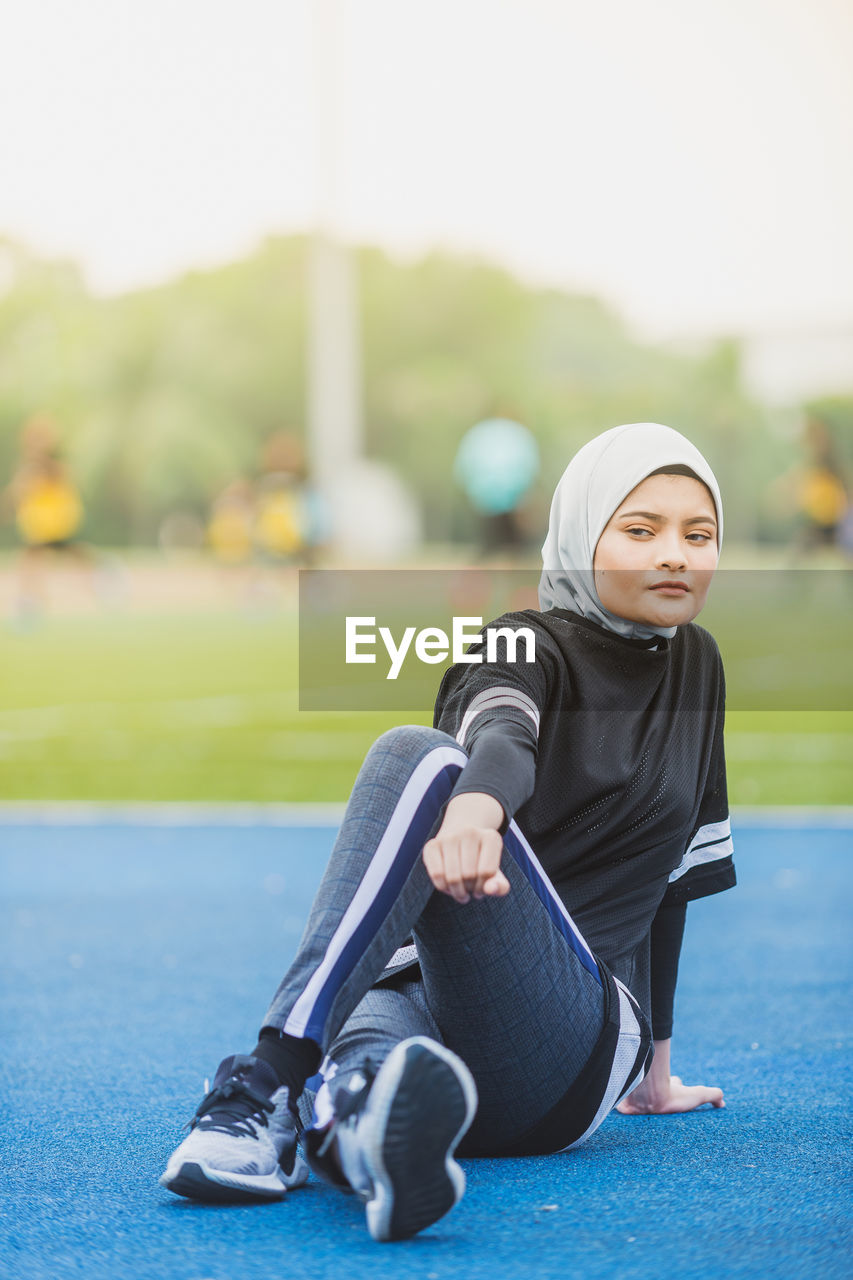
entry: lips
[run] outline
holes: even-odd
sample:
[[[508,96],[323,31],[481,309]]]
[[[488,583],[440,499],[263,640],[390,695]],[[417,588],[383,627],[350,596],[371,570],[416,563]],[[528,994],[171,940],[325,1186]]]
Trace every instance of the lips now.
[[[683,593],[689,592],[689,587],[686,582],[679,580],[674,580],[656,583],[650,589],[654,591],[662,590],[669,591],[680,591]]]

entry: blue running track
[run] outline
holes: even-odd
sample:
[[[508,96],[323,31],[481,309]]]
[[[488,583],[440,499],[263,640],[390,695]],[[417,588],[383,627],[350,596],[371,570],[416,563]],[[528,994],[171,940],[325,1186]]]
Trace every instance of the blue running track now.
[[[410,1243],[378,1246],[367,1236],[359,1203],[314,1181],[279,1205],[211,1208],[176,1199],[156,1179],[222,1056],[252,1047],[258,1020],[290,957],[333,838],[329,827],[104,823],[29,824],[8,818],[0,826],[0,1084],[3,1104],[0,1173],[0,1276],[17,1279],[156,1280],[362,1280],[491,1280],[503,1276],[716,1280],[732,1277],[832,1280],[853,1275],[848,1154],[851,1134],[851,906],[853,827],[817,821],[811,826],[735,824],[739,889],[690,906],[676,1017],[674,1068],[687,1081],[723,1085],[728,1108],[677,1117],[610,1117],[586,1147],[565,1157],[467,1161],[468,1193],[454,1212]]]

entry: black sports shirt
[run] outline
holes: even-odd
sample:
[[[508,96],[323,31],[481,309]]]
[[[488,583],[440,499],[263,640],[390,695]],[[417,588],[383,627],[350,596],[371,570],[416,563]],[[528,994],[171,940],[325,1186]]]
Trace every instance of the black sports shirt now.
[[[535,639],[535,662],[524,662],[524,644],[516,645],[516,661],[508,661],[507,640],[497,636],[495,661],[456,664],[445,673],[435,705],[434,724],[457,738],[470,757],[452,793],[485,792],[500,801],[506,815],[503,830],[514,817],[593,950],[631,990],[652,1022],[656,1039],[671,1035],[672,1004],[685,902],[731,887],[735,882],[727,798],[723,737],[725,682],[719,651],[711,635],[693,623],[679,627],[673,639],[633,640],[620,637],[567,610],[528,611],[505,614],[483,630],[529,628]],[[468,654],[486,653],[483,639],[469,647]]]

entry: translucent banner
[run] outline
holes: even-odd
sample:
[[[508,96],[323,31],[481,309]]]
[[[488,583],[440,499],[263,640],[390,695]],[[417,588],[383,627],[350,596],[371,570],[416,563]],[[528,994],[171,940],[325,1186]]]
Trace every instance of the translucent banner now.
[[[463,657],[478,633],[506,613],[515,613],[514,661],[531,661],[530,638],[524,635],[525,610],[533,620],[538,613],[539,570],[478,568],[453,570],[303,570],[299,576],[299,700],[300,710],[431,710],[444,670]],[[733,710],[853,710],[853,569],[718,570],[711,581],[706,602],[696,621],[717,639],[726,671],[728,707]],[[645,576],[636,575],[635,583],[622,584],[632,598],[644,600],[643,592],[655,592],[655,609],[682,609],[686,600],[673,589],[664,601]],[[497,636],[491,648],[487,638],[483,661],[496,652],[506,661],[508,638]],[[691,584],[698,596],[702,584]]]

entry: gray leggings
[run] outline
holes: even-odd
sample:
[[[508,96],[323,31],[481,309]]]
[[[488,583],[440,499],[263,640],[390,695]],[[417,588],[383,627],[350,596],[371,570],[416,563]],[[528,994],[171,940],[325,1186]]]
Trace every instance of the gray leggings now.
[[[446,803],[468,756],[448,734],[433,728],[406,726],[385,732],[371,747],[360,771],[294,962],[274,995],[264,1025],[315,1040],[326,1054],[325,1075],[354,1071],[368,1057],[380,1064],[395,1044],[413,1034],[430,1036],[460,1055],[476,1079],[479,1109],[465,1142],[465,1152],[487,1154],[563,1149],[587,1138],[622,1094],[637,1083],[648,1065],[650,1034],[634,999],[592,955],[515,822],[505,835],[502,868],[512,886],[507,897],[458,903],[433,889],[420,856],[423,845],[439,827]],[[389,960],[410,935],[414,935],[420,976],[412,981],[411,971],[379,981]]]

